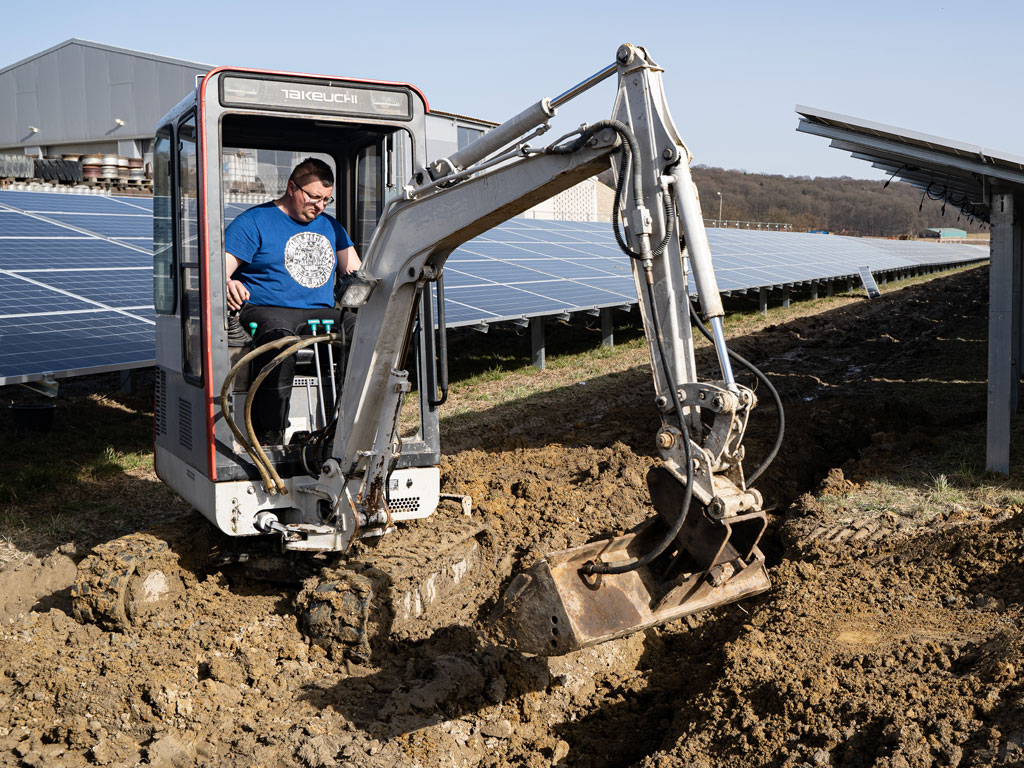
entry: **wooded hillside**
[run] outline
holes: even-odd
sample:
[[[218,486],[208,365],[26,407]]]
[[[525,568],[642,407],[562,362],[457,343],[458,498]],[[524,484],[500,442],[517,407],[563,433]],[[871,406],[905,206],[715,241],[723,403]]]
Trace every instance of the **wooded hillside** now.
[[[971,222],[956,209],[948,205],[943,216],[941,203],[925,198],[922,204],[922,193],[909,185],[895,180],[887,188],[884,181],[859,180],[846,177],[817,177],[769,175],[697,165],[692,168],[693,177],[698,187],[705,219],[717,219],[719,211],[718,192],[722,192],[722,219],[791,224],[794,231],[825,229],[838,234],[870,236],[925,236],[929,227],[955,227],[972,232],[988,231],[978,220]]]

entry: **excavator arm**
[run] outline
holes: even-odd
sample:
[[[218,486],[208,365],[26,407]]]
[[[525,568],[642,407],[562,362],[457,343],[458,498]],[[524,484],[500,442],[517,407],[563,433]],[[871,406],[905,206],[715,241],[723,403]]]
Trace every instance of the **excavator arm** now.
[[[385,531],[391,521],[385,488],[399,452],[398,415],[409,384],[401,366],[409,346],[418,299],[425,285],[441,276],[446,258],[462,243],[610,166],[617,177],[616,214],[623,217],[624,236],[616,235],[631,261],[650,351],[656,398],[663,424],[655,439],[663,461],[647,478],[656,515],[631,533],[550,555],[513,580],[494,614],[505,641],[531,653],[563,653],[768,589],[769,584],[757,545],[766,523],[759,496],[744,479],[742,438],[755,396],[735,381],[722,330],[722,310],[696,190],[689,173],[690,156],[669,115],[660,70],[641,47],[622,45],[614,63],[556,99],[542,100],[454,155],[417,171],[414,184],[387,206],[364,259],[369,297],[359,306],[331,455],[304,497],[315,500],[317,516],[344,548],[356,532]],[[618,93],[612,116],[537,150],[525,142],[544,131],[557,106],[611,75],[618,75]],[[688,281],[693,280],[718,358],[721,380],[698,382],[694,359]]]

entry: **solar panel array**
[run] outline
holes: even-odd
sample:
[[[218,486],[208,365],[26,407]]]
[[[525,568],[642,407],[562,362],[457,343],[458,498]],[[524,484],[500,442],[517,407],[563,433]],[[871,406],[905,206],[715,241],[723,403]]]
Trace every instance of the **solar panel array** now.
[[[152,199],[94,196],[0,190],[0,385],[31,381],[51,376],[100,372],[153,364],[155,316],[152,297]]]
[[[637,300],[629,259],[617,248],[608,223],[564,222],[517,218],[504,223],[455,250],[445,265],[446,308],[448,324],[452,327],[631,304]],[[857,275],[857,268],[865,264],[874,272],[894,271],[926,265],[969,263],[987,258],[987,249],[979,246],[827,236],[818,234],[721,229],[709,229],[707,234],[720,290],[728,293]]]
[[[152,306],[152,199],[134,197],[110,197],[0,190],[0,385],[153,364],[155,315]],[[457,248],[445,266],[446,311],[449,327],[467,326],[628,305],[637,301],[629,259],[617,249],[608,224],[552,221],[516,218]],[[714,229],[707,231],[721,291],[732,292],[854,275],[865,264],[875,273],[928,265],[963,263],[987,258],[987,249],[974,246],[834,237],[815,234]],[[225,213],[229,220],[250,205],[230,202]]]

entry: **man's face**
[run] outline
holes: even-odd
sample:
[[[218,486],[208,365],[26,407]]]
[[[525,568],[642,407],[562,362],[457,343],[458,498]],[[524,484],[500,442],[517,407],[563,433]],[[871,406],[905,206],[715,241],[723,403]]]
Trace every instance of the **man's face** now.
[[[315,219],[326,207],[328,199],[332,196],[333,187],[326,185],[319,179],[314,177],[305,179],[303,184],[299,185],[289,180],[286,198],[287,213],[294,219],[302,223],[308,223]]]

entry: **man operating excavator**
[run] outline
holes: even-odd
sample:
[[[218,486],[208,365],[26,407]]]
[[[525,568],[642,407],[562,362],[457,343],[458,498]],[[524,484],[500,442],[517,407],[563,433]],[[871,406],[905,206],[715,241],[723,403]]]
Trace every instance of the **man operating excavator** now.
[[[335,308],[334,291],[335,275],[357,270],[362,263],[345,228],[325,210],[333,201],[334,173],[324,161],[307,157],[292,170],[284,193],[276,200],[252,207],[238,216],[225,230],[226,301],[230,310],[237,313],[242,328],[255,328],[254,343],[257,347],[272,340],[311,332],[310,321],[327,322],[348,336],[355,317]],[[295,357],[290,357],[272,370],[253,402],[253,426],[261,445],[282,444],[288,421],[291,388],[295,370]],[[255,361],[259,371],[275,354],[270,352]]]

